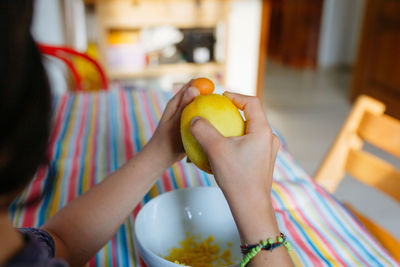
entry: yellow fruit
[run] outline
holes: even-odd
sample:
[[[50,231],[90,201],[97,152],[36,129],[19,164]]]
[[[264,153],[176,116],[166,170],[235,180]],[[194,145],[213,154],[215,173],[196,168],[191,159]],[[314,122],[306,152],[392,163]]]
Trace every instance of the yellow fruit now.
[[[195,98],[192,103],[185,107],[181,116],[181,135],[184,148],[189,159],[198,167],[204,171],[212,173],[208,158],[200,145],[191,133],[190,128],[191,120],[197,116],[207,119],[224,137],[241,136],[245,133],[245,124],[243,118],[234,104],[226,97],[222,95],[211,94],[209,95],[200,95]]]

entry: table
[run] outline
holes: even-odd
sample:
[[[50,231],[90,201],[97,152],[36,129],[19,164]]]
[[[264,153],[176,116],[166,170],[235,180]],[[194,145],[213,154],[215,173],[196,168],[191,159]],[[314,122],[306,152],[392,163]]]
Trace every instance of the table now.
[[[41,167],[28,187],[13,204],[10,209],[14,225],[18,227],[33,227],[42,225],[46,220],[72,199],[88,190],[95,184],[99,182],[133,156],[144,146],[155,130],[163,109],[172,94],[156,90],[124,88],[114,85],[112,90],[95,93],[68,93],[53,97],[53,129],[49,143],[50,164]],[[293,247],[292,258],[296,266],[398,266],[394,260],[341,203],[314,182],[311,178],[295,161],[286,147],[282,145],[277,158],[272,189],[272,199],[281,231],[286,234]],[[134,218],[142,205],[161,193],[180,188],[200,186],[216,186],[213,176],[201,171],[192,164],[181,161],[174,165],[166,171],[113,237],[88,264],[88,266],[141,266],[133,236]],[[45,194],[39,201],[24,206],[39,194]]]

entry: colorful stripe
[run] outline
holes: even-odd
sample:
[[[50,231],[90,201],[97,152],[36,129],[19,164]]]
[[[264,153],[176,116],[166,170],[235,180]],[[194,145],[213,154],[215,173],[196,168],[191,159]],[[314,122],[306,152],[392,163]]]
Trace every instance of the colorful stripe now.
[[[150,90],[134,90],[117,88],[107,92],[87,93],[71,93],[58,96],[53,98],[53,129],[49,144],[50,165],[40,167],[32,182],[10,208],[14,225],[19,227],[40,226],[47,219],[75,197],[85,192],[136,154],[147,142],[155,130],[167,101],[172,97],[172,93]],[[272,199],[278,222],[282,232],[286,233],[293,246],[292,259],[296,266],[399,266],[392,258],[344,207],[333,197],[317,185],[312,180],[293,159],[286,147],[282,147],[276,162],[272,192]],[[179,188],[216,185],[213,177],[182,160],[167,170],[146,195],[112,239],[89,261],[88,266],[141,266],[133,235],[134,217],[142,206],[152,198],[162,193]],[[49,186],[53,188],[38,202],[26,208],[22,204],[40,194]]]

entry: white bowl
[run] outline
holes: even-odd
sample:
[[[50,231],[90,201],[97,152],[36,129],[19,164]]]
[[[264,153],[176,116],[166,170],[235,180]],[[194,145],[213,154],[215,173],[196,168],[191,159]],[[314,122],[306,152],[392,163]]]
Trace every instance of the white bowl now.
[[[206,238],[212,234],[214,237],[214,241],[218,243],[222,251],[228,249],[231,251],[231,260],[237,264],[230,266],[238,266],[241,258],[240,247],[240,241],[236,226],[228,205],[221,190],[216,187],[199,187],[195,188],[183,189],[165,193],[153,199],[144,206],[140,211],[135,222],[135,235],[140,255],[149,267],[182,267],[182,266],[166,260],[158,255],[165,256],[169,254],[168,250],[174,247],[179,247],[179,242],[185,239],[187,230],[194,235],[201,234],[202,238]],[[232,244],[230,247],[227,246],[228,242]]]

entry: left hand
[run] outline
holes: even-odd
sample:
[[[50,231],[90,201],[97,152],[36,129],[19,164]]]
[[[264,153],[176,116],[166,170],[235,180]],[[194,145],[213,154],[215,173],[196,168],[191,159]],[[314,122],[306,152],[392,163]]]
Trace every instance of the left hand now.
[[[161,156],[166,156],[167,164],[171,165],[177,161],[182,159],[185,155],[180,133],[180,120],[182,111],[194,98],[200,94],[197,88],[191,86],[192,80],[182,87],[178,93],[168,102],[158,126],[149,143],[154,145],[163,155]]]

